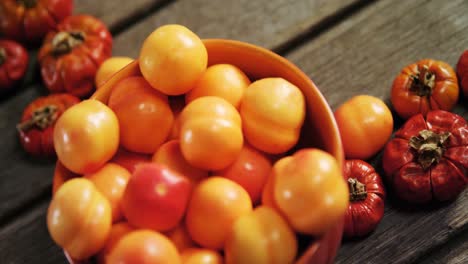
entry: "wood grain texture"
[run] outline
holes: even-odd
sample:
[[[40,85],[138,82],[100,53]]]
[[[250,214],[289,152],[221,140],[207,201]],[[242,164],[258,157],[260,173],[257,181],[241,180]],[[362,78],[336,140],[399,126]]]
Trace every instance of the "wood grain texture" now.
[[[440,263],[453,264],[463,264],[468,263],[468,245],[467,241],[468,231],[466,230],[461,234],[460,234],[455,238],[451,240],[446,244],[438,250],[436,250],[425,256],[418,263],[425,264],[436,264]]]
[[[334,110],[349,97],[360,94],[371,94],[384,100],[390,105],[390,89],[394,78],[405,65],[424,58],[432,58],[445,61],[454,66],[462,52],[468,47],[468,35],[464,34],[468,27],[468,2],[460,0],[448,2],[436,1],[386,1],[382,0],[358,13],[324,34],[290,53],[287,57],[305,71],[318,86]],[[468,189],[454,202],[431,207],[407,207],[390,195],[386,205],[386,212],[382,221],[375,232],[364,239],[344,243],[336,260],[337,263],[412,263],[422,256],[443,245],[453,237],[467,229],[468,219]],[[461,101],[453,111],[468,119],[468,107],[465,101]],[[371,162],[381,174],[381,152]],[[396,128],[402,124],[402,120],[395,118]],[[433,263],[444,263],[439,258]]]
[[[360,1],[352,0],[305,0],[287,1],[283,0],[257,1],[243,0],[235,1],[187,0],[183,0],[171,4],[157,13],[119,35],[116,39],[114,51],[116,55],[128,56],[136,58],[143,41],[153,30],[162,25],[175,23],[184,25],[203,38],[226,38],[244,41],[272,49],[286,42],[330,16],[352,4]]]

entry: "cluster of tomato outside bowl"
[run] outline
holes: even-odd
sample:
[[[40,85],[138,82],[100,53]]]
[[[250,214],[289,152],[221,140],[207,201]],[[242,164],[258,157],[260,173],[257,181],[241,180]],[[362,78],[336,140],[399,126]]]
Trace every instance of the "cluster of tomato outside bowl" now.
[[[331,109],[323,96],[310,78],[297,67],[282,57],[268,50],[250,44],[232,40],[212,39],[203,40],[209,55],[208,65],[223,63],[233,64],[241,69],[252,79],[259,79],[264,77],[277,76],[282,77],[299,87],[306,98],[307,114],[300,140],[296,148],[307,147],[316,147],[324,150],[331,154],[342,167],[344,163],[344,156],[339,133]],[[296,263],[332,263],[336,255],[341,242],[343,227],[343,221],[340,222],[320,238],[300,237],[300,254]],[[114,75],[99,89],[90,98],[106,103],[114,85],[124,78],[140,74],[138,61],[134,61]],[[56,169],[54,177],[54,185],[70,176],[65,171]],[[94,260],[80,261],[73,260],[65,251],[65,255],[71,264],[83,264],[92,263]]]

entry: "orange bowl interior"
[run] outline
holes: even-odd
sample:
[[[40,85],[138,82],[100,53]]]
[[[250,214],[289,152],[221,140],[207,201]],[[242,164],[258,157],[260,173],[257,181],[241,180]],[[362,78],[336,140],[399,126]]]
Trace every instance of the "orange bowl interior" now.
[[[238,41],[219,39],[208,39],[203,41],[208,51],[209,65],[224,63],[232,64],[238,67],[246,73],[252,81],[258,79],[266,77],[282,77],[300,88],[306,98],[307,110],[306,120],[303,127],[300,140],[297,147],[315,147],[325,150],[335,157],[342,168],[344,161],[344,155],[338,129],[330,107],[319,90],[309,77],[293,64],[284,58],[266,49],[250,44]],[[315,240],[309,239],[302,243],[307,244],[296,263],[332,263],[340,245],[343,227],[342,221],[320,238]],[[107,103],[108,98],[115,84],[130,76],[141,75],[139,68],[138,61],[134,61],[114,75],[92,95],[91,99],[95,99]],[[70,176],[63,172],[63,166],[54,174],[54,187],[56,181],[60,181],[63,176]],[[89,262],[80,262],[69,259],[70,263],[81,264]]]

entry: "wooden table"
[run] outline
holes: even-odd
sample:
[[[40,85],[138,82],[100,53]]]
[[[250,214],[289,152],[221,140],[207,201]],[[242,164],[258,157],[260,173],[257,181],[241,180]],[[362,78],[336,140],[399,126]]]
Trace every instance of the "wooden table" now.
[[[369,94],[384,99],[390,106],[389,95],[393,79],[403,66],[423,58],[432,58],[445,61],[454,66],[462,52],[468,48],[468,0],[441,1],[429,0],[398,1],[390,0],[369,1],[347,0],[249,0],[227,1],[199,0],[172,1],[164,0],[75,0],[75,13],[88,13],[102,19],[109,27],[114,36],[113,54],[136,57],[144,38],[158,26],[169,23],[183,24],[203,38],[229,38],[253,43],[273,50],[295,63],[316,83],[334,110],[352,95]],[[36,51],[31,51],[33,59],[24,86],[15,94],[0,101],[0,172],[0,263],[66,263],[62,250],[52,242],[46,229],[45,214],[50,198],[54,162],[30,158],[21,148],[15,128],[24,107],[37,96],[45,94],[35,58]],[[468,263],[468,191],[464,191],[454,202],[433,207],[415,208],[408,209],[391,196],[386,202],[385,216],[375,232],[363,239],[354,241],[344,241],[335,263]],[[466,101],[460,100],[454,111],[468,119],[468,107]],[[381,155],[379,154],[370,161],[381,173]],[[396,128],[403,122],[396,118]]]

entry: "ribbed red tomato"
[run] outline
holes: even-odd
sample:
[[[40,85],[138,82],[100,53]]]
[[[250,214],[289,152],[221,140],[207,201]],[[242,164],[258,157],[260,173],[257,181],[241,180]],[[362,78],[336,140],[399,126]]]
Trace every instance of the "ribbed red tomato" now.
[[[52,31],[48,33],[38,54],[38,59],[41,66],[41,74],[46,87],[52,92],[67,92],[82,98],[91,94],[94,89],[94,79],[98,68],[102,62],[111,56],[112,48],[112,37],[105,24],[96,18],[88,15],[76,15],[68,17],[57,26],[57,30]]]
[[[460,85],[463,92],[465,98],[468,99],[468,50],[465,50],[460,57],[456,69]]]
[[[8,91],[17,85],[24,76],[26,72],[28,65],[29,56],[27,50],[23,46],[18,43],[14,41],[8,40],[0,40],[0,95]]]
[[[364,161],[355,159],[357,160],[347,160],[344,169],[344,175],[348,182],[350,195],[350,202],[345,214],[344,236],[349,238],[365,236],[375,229],[383,217],[384,211],[384,206],[385,190],[381,178],[371,165]]]
[[[71,106],[80,102],[80,99],[72,95],[66,94],[51,94],[51,95],[39,97],[30,103],[25,109],[21,119],[21,123],[17,125],[21,144],[26,151],[27,152],[35,156],[55,156],[55,150],[53,142],[53,133],[56,120],[60,117],[63,112]]]
[[[73,8],[73,0],[2,0],[0,3],[0,32],[2,32],[6,38],[17,40],[25,44],[28,43],[38,43],[42,41],[47,32],[56,28],[58,23],[68,16],[72,14]]]
[[[404,200],[415,203],[426,203],[434,200],[441,201],[454,199],[459,193],[463,191],[468,181],[468,126],[466,121],[463,117],[446,111],[438,110],[429,112],[425,119],[422,114],[414,116],[405,123],[401,129],[396,132],[395,137],[386,145],[383,156],[383,167],[388,181],[398,196]]]

